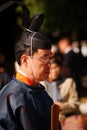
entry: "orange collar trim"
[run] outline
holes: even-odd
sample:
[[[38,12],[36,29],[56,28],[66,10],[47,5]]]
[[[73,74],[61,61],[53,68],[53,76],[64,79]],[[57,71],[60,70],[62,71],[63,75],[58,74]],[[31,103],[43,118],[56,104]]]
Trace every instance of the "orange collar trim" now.
[[[31,86],[35,86],[37,84],[34,83],[28,78],[21,74],[22,73],[17,72],[15,77],[17,77],[15,78],[22,82],[26,84]]]

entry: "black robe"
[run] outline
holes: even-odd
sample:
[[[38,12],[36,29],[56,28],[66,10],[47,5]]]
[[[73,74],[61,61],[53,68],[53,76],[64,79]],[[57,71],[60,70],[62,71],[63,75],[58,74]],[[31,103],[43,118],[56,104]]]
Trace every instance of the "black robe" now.
[[[4,72],[0,73],[0,91],[3,87],[4,86],[9,82],[10,82],[12,78],[11,78],[7,72]]]
[[[0,130],[50,130],[51,116],[51,106],[53,103],[52,99],[49,97],[44,88],[40,83],[38,86],[32,87],[25,84],[21,82],[14,78],[0,91]]]

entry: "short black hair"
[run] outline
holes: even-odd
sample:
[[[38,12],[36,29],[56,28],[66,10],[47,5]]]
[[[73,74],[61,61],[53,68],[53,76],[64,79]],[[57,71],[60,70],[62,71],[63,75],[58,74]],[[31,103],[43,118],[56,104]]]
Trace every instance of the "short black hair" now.
[[[71,36],[69,34],[63,33],[65,34],[60,34],[58,37],[57,43],[64,39],[67,39],[69,42],[70,45],[72,42]]]
[[[58,66],[62,67],[62,63],[59,61],[61,60],[55,59],[53,63],[57,64]]]
[[[26,40],[26,38],[29,34],[29,32],[25,32],[22,34],[21,35],[18,41],[15,46],[15,56],[16,60],[20,66],[21,64],[21,63],[20,59],[23,54],[26,54],[31,55],[31,48],[30,44],[29,46],[25,44]],[[32,47],[32,54],[34,54],[37,50],[37,48]]]

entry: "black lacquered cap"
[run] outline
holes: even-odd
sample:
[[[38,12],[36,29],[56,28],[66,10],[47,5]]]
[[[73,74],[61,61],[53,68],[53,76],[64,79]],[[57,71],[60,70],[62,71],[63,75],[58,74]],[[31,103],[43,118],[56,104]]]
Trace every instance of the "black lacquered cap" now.
[[[44,35],[38,32],[37,32],[33,38],[32,42],[32,46],[34,46],[40,49],[51,49],[51,42],[48,37],[47,37]]]
[[[39,28],[40,28],[44,20],[44,14],[40,13],[42,14],[38,14],[34,16],[31,18],[30,17],[30,12],[23,3],[24,2],[20,2],[17,0],[12,1],[14,0],[7,2],[0,6],[0,12],[1,12],[7,8],[13,5],[13,4],[17,4],[21,6],[23,10],[22,21],[23,21],[22,23],[25,29],[24,33],[22,35],[20,40],[21,44],[25,44],[25,45],[34,47],[38,49],[51,49],[51,42],[48,37],[43,34],[39,32]]]
[[[22,43],[23,41],[25,45],[30,46],[31,46],[32,43],[32,47],[34,47],[40,49],[51,49],[51,42],[48,37],[39,32],[34,32],[32,33],[28,34],[30,35],[26,34],[26,37],[24,33],[24,37],[22,34],[22,38],[25,37],[24,39],[26,40],[22,41]],[[33,36],[33,37],[32,38],[32,36]]]
[[[29,26],[26,30],[29,32],[32,32],[30,33],[29,34],[26,39],[26,42],[24,42],[28,45],[31,45],[32,43],[32,47],[34,47],[40,49],[51,49],[51,42],[49,38],[40,32],[39,33],[39,29],[43,22],[44,18],[44,14],[38,14],[34,16],[31,18],[31,21]]]

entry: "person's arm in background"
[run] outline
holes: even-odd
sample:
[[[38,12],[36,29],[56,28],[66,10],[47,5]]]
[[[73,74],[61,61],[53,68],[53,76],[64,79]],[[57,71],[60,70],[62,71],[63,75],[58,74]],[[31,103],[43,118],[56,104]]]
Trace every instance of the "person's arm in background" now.
[[[63,82],[60,86],[60,90],[61,88],[62,90],[63,91],[59,90],[62,91],[60,93],[62,98],[62,102],[58,101],[55,101],[56,104],[59,105],[60,109],[62,114],[65,114],[76,111],[77,110],[78,110],[79,103],[78,100],[78,95],[76,89],[76,85],[73,79],[71,78],[69,78],[65,80],[64,83]]]

